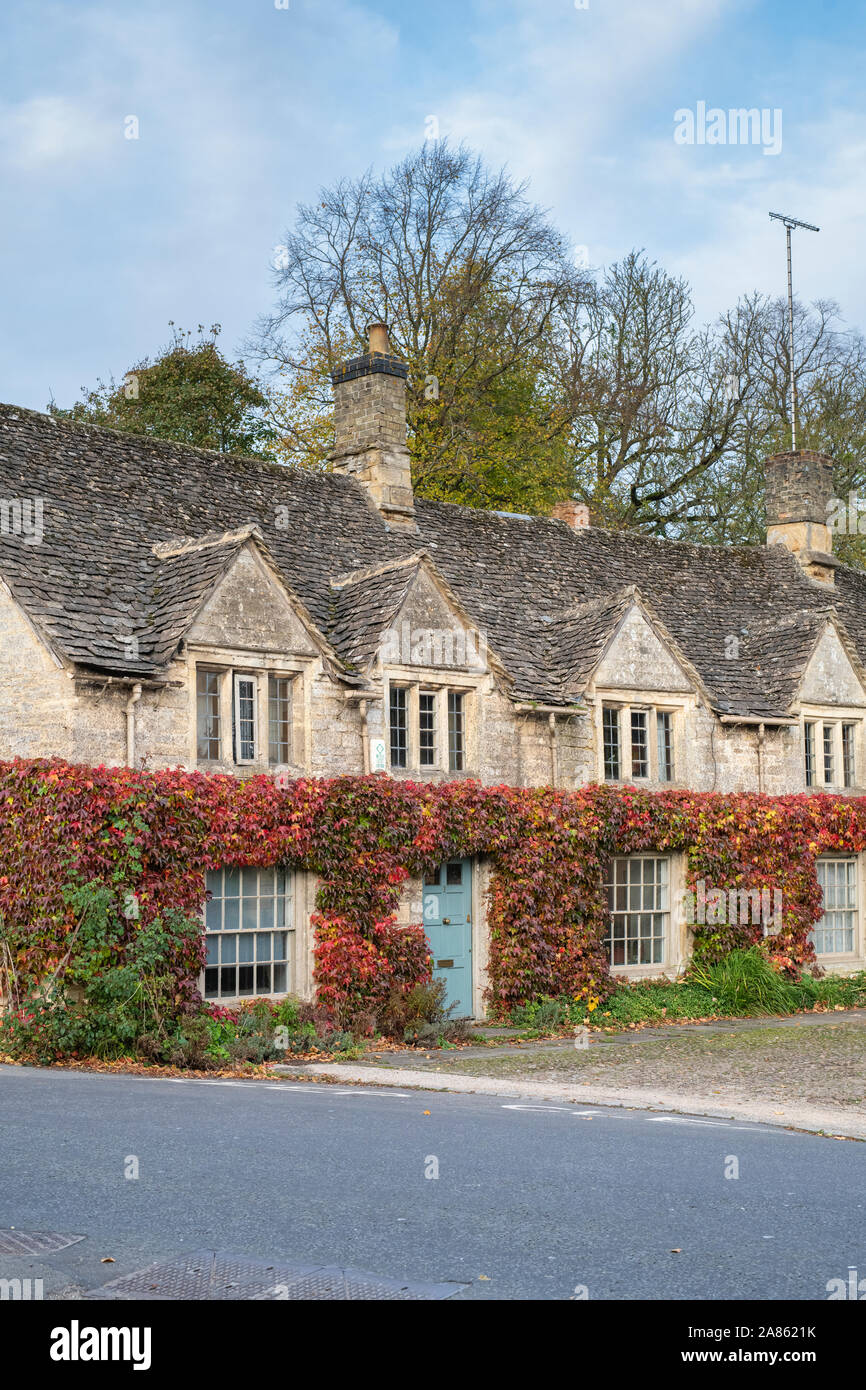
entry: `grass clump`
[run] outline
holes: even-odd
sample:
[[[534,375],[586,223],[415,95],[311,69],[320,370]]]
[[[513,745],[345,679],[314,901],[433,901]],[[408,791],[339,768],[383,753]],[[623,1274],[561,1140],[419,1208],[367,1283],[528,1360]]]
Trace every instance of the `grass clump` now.
[[[716,963],[694,962],[679,980],[662,978],[618,984],[608,999],[600,1006],[562,996],[555,998],[545,996],[513,1009],[510,1016],[511,1024],[524,1030],[527,1037],[549,1036],[567,1032],[580,1025],[619,1030],[648,1024],[716,1018],[757,1017],[866,1006],[866,972],[848,977],[803,975],[795,980],[777,971],[758,946],[733,951]]]

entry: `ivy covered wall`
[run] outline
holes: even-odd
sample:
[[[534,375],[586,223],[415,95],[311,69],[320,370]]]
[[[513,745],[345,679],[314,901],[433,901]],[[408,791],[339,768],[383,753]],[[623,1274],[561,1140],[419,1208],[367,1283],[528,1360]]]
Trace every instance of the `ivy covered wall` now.
[[[687,886],[700,882],[731,888],[781,891],[782,914],[766,947],[778,966],[792,972],[815,958],[807,935],[822,909],[814,862],[820,853],[862,850],[866,842],[866,800],[819,795],[779,797],[641,791],[593,785],[574,791],[483,786],[470,782],[421,785],[380,776],[300,780],[280,788],[264,776],[241,782],[228,776],[73,765],[52,759],[0,763],[0,904],[5,940],[19,984],[28,988],[57,969],[69,947],[76,921],[67,890],[70,883],[103,883],[134,905],[119,931],[117,949],[145,923],[201,912],[205,870],[223,865],[300,867],[318,875],[315,981],[319,999],[345,1009],[372,1007],[392,986],[429,978],[430,962],[422,926],[398,929],[393,918],[404,881],[450,857],[488,856],[491,864],[489,1006],[494,1014],[541,995],[605,995],[610,977],[601,944],[605,930],[602,873],[606,856],[652,850],[685,853]],[[166,933],[166,951],[180,1009],[195,1006],[204,939]],[[761,924],[714,925],[696,925],[695,949],[716,955],[763,938]]]

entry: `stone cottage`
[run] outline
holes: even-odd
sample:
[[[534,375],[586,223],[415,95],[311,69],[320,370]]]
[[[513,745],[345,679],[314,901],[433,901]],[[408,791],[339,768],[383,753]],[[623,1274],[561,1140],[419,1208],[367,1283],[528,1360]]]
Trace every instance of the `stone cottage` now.
[[[767,546],[714,549],[594,528],[571,501],[546,518],[481,511],[414,497],[406,438],[406,365],[391,353],[385,327],[376,325],[366,354],[345,363],[334,373],[336,443],[331,472],[307,472],[66,422],[24,409],[0,405],[0,758],[57,755],[73,761],[295,777],[383,771],[397,778],[576,787],[593,780],[701,790],[863,794],[866,783],[866,576],[836,561],[826,517],[833,488],[830,460],[807,451],[766,460]],[[316,886],[303,875],[227,868],[209,882],[207,998],[311,991],[311,913]],[[679,969],[690,949],[677,856],[643,855],[614,860],[609,872],[610,960],[615,973],[640,977]],[[406,894],[404,920],[425,920],[436,966],[463,1012],[480,1012],[485,978],[485,864],[456,860]],[[827,911],[814,935],[821,962],[851,970],[866,961],[862,865],[842,855],[819,864]]]

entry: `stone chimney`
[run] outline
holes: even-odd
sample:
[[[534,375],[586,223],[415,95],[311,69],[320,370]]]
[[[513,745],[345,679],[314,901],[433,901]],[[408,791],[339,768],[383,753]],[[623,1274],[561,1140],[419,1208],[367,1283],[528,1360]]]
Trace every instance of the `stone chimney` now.
[[[416,527],[409,452],[406,443],[406,400],[407,364],[392,354],[386,324],[375,323],[368,326],[369,350],[365,355],[345,361],[333,373],[335,408],[335,449],[331,457],[335,471],[351,475],[364,485],[372,501],[390,527],[412,529]]]
[[[834,570],[839,563],[832,555],[832,534],[828,525],[829,505],[834,495],[832,460],[809,449],[772,455],[765,462],[765,503],[767,523],[767,545],[783,544],[794,554],[807,574],[817,581],[829,584],[834,583]]]
[[[557,502],[552,509],[551,516],[555,519],[562,520],[573,529],[582,529],[590,526],[590,515],[588,506],[572,498],[568,498]]]

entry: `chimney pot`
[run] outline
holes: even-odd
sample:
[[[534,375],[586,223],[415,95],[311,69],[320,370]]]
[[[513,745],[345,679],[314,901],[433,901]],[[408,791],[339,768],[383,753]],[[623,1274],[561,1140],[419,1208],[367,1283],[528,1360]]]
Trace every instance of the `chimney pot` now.
[[[552,509],[552,517],[563,521],[573,529],[582,529],[590,526],[590,515],[588,506],[571,498],[558,501]]]
[[[380,353],[390,356],[391,350],[387,325],[382,322],[374,322],[368,325],[369,354]]]

